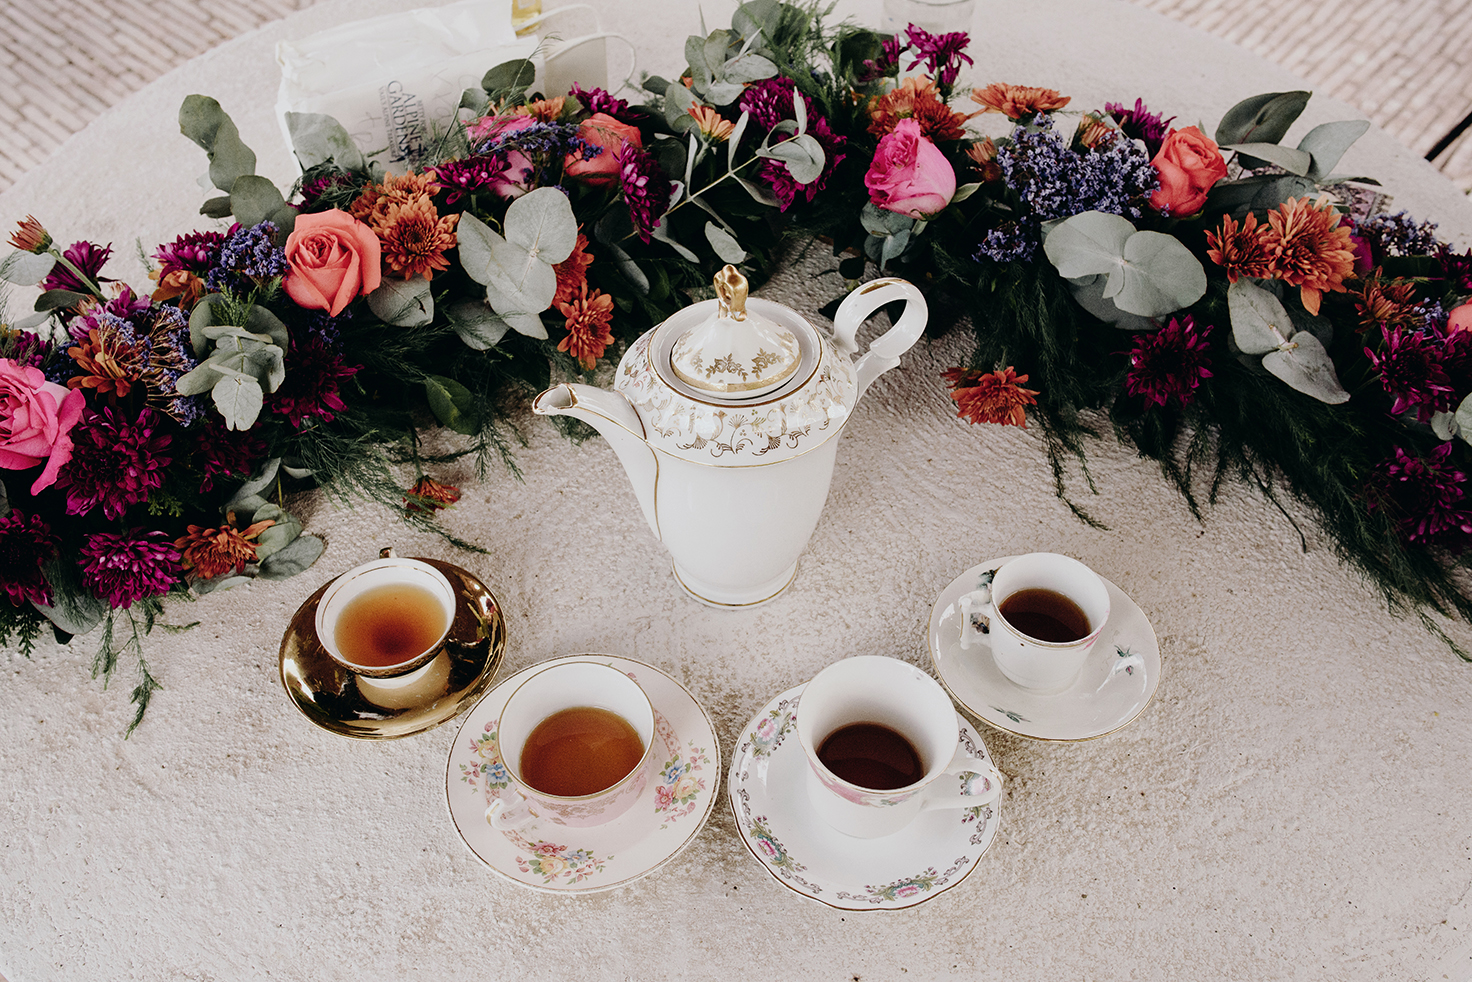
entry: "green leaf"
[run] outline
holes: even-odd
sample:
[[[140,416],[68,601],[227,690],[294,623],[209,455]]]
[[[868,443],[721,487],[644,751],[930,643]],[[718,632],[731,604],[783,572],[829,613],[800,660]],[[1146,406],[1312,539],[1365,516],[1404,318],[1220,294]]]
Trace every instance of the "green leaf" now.
[[[1429,424],[1434,434],[1443,441],[1452,439],[1462,433],[1456,414],[1445,411],[1432,413]]]
[[[80,569],[74,557],[59,556],[43,565],[42,572],[52,592],[53,605],[32,604],[38,611],[65,633],[73,635],[87,634],[102,621],[109,611],[107,602],[95,596],[81,584]]]
[[[236,181],[242,176],[254,174],[256,161],[254,153],[241,141],[235,124],[214,99],[200,95],[188,95],[181,105],[178,119],[181,132],[207,152],[210,163],[209,171],[210,181],[220,190],[230,194]]]
[[[1233,340],[1244,353],[1254,355],[1276,350],[1281,347],[1294,332],[1289,314],[1276,296],[1247,279],[1240,279],[1229,287],[1227,293]]]
[[[743,111],[738,119],[733,130],[729,135],[727,141],[727,159],[728,171],[734,170],[736,164],[735,160],[738,146],[750,121],[750,111]]]
[[[299,574],[312,566],[325,550],[325,543],[315,535],[303,534],[293,539],[288,545],[263,560],[259,570],[259,578],[266,580],[283,580]]]
[[[230,190],[231,207],[236,218],[243,226],[251,227],[269,219],[277,226],[278,236],[284,237],[292,231],[297,211],[287,204],[277,188],[269,179],[254,175],[245,175],[236,179]]]
[[[1264,143],[1278,143],[1305,108],[1311,95],[1308,91],[1264,93],[1244,100],[1228,110],[1218,125],[1213,139],[1220,146],[1245,142]]]
[[[431,408],[439,422],[454,431],[467,435],[476,433],[480,427],[476,413],[474,397],[464,385],[453,379],[442,376],[427,376],[425,383],[426,396]]]
[[[860,221],[865,231],[873,235],[882,237],[897,234],[902,231],[908,231],[914,227],[915,219],[886,209],[881,209],[870,201],[865,203],[861,210]]]
[[[217,381],[211,392],[213,401],[229,429],[240,431],[248,430],[255,422],[263,405],[263,391],[259,382],[249,377],[226,377]]]
[[[1146,317],[1159,318],[1189,306],[1205,295],[1207,284],[1206,272],[1200,261],[1178,240],[1172,236],[1151,231],[1140,231],[1131,236],[1125,246],[1122,284],[1112,299],[1122,311]],[[1106,284],[1105,295],[1110,295],[1110,287]]]
[[[1463,399],[1455,412],[1455,421],[1458,427],[1460,436],[1467,442],[1472,443],[1472,394]]]
[[[1306,175],[1317,182],[1324,183],[1349,147],[1370,127],[1367,120],[1347,120],[1321,124],[1310,131],[1299,143],[1298,149],[1311,154],[1312,165]]]
[[[1250,209],[1256,212],[1265,212],[1276,208],[1290,199],[1312,194],[1316,189],[1315,181],[1307,177],[1287,175],[1272,178],[1261,186],[1251,200]]]
[[[247,313],[246,326],[253,334],[266,336],[277,346],[284,350],[288,349],[290,345],[289,333],[284,323],[268,309],[259,305],[252,305]]]
[[[498,343],[510,328],[506,321],[492,311],[486,303],[479,301],[462,301],[451,305],[444,312],[452,327],[465,344],[475,350],[487,350]]]
[[[1263,367],[1294,389],[1327,404],[1342,404],[1351,398],[1338,380],[1334,365],[1325,348],[1312,334],[1301,332],[1291,337],[1288,347],[1269,352],[1263,358]]]
[[[696,124],[688,110],[701,103],[692,91],[679,82],[671,82],[665,92],[665,104],[664,109],[666,122],[680,133]]]
[[[1059,224],[1045,235],[1044,252],[1063,278],[1072,279],[1101,274],[1113,275],[1122,263],[1125,245],[1137,230],[1126,218],[1097,211],[1079,213]]]
[[[212,389],[222,375],[206,362],[198,365],[175,380],[175,391],[182,396],[191,396],[201,394]]]
[[[779,68],[769,59],[758,54],[748,53],[727,61],[718,72],[723,81],[738,83],[746,83],[770,78],[778,74]]]
[[[567,195],[554,187],[540,187],[514,200],[507,210],[503,224],[506,241],[521,247],[543,263],[554,265],[567,259],[576,245],[578,222]]]
[[[1253,142],[1223,145],[1220,149],[1232,151],[1274,164],[1295,175],[1306,175],[1313,166],[1313,157],[1307,151],[1282,146],[1276,143]]]
[[[481,81],[482,88],[490,95],[524,90],[533,84],[535,77],[535,65],[528,59],[516,59],[496,66],[486,72]]]
[[[0,481],[0,518],[7,516],[11,510],[8,498],[8,492],[3,481]]]
[[[55,257],[49,253],[35,254],[19,250],[10,254],[0,266],[0,277],[6,281],[21,286],[33,286],[39,284],[50,272],[57,261]]]
[[[269,505],[264,509],[258,510],[252,518],[252,523],[270,519],[276,523],[262,531],[257,540],[257,558],[263,560],[285,548],[301,534],[303,527],[299,521],[275,505]]]
[[[490,267],[494,262],[492,251],[495,244],[505,240],[471,212],[467,211],[462,214],[456,230],[460,263],[468,275],[477,282],[485,285],[490,283]]]
[[[343,126],[333,117],[323,114],[286,112],[285,122],[296,157],[303,171],[330,160],[337,166],[352,172],[367,172],[367,162],[361,151]]]
[[[232,216],[232,206],[229,194],[210,198],[200,206],[199,213],[206,217],[221,219]]]
[[[779,207],[782,202],[768,189],[760,186],[747,179],[737,176],[736,180],[747,193],[758,203],[771,207]]]
[[[65,290],[57,289],[45,291],[37,297],[33,309],[38,312],[50,311],[73,306],[88,298],[91,295]]]
[[[284,354],[281,348],[271,344],[247,354],[245,359],[246,371],[260,381],[267,392],[275,392],[285,380]]]
[[[203,358],[209,346],[209,338],[204,334],[205,328],[216,324],[214,306],[225,302],[224,297],[219,294],[211,294],[199,299],[190,314],[189,323],[191,347],[196,358]]]
[[[191,588],[196,595],[203,596],[214,592],[228,590],[251,582],[252,577],[241,575],[224,575],[210,580],[200,580],[193,583]]]
[[[544,340],[548,338],[547,330],[539,315],[534,313],[511,312],[503,315],[503,319],[509,327],[526,336]]]
[[[1092,276],[1069,280],[1069,289],[1075,301],[1088,312],[1103,321],[1119,329],[1138,332],[1158,330],[1159,325],[1149,318],[1121,310],[1114,301],[1102,295],[1109,278],[1104,274],[1097,274]]]
[[[821,176],[825,161],[825,155],[822,147],[812,135],[803,134],[758,152],[759,156],[780,160],[786,164],[793,179],[803,185],[810,184]]]
[[[392,278],[383,278],[379,287],[367,295],[366,302],[372,313],[385,323],[402,327],[417,327],[432,323],[434,316],[434,305],[429,281],[418,276],[407,280]]]
[[[486,285],[486,297],[491,306],[503,316],[514,313],[538,313],[549,308],[556,293],[556,276],[553,268],[513,243],[501,242],[493,246],[492,255],[493,261],[488,268],[490,280]]]
[[[738,241],[727,232],[712,222],[707,222],[704,228],[706,238],[718,257],[724,262],[732,264],[739,264],[747,257],[747,253],[740,246]]]
[[[951,199],[951,203],[954,204],[964,201],[971,196],[984,185],[980,182],[973,182],[965,184],[959,186]]]

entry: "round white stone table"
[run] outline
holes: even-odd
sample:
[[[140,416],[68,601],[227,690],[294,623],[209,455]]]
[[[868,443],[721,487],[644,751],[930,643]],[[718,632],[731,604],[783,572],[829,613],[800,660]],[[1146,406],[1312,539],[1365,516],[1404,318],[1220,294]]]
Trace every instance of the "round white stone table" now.
[[[11,982],[118,980],[612,979],[1381,980],[1467,979],[1472,945],[1472,780],[1472,670],[1413,620],[1390,617],[1377,593],[1341,565],[1306,515],[1307,552],[1289,521],[1253,491],[1234,485],[1200,523],[1150,463],[1107,441],[1090,447],[1097,497],[1074,474],[1073,489],[1108,529],[1086,527],[1055,496],[1043,446],[1034,430],[972,426],[956,418],[939,374],[965,354],[957,336],[922,344],[872,387],[848,425],[826,510],[788,592],[747,613],[705,609],[680,592],[605,442],[570,443],[527,413],[521,480],[450,467],[442,476],[466,491],[442,522],[490,553],[465,554],[373,507],[341,508],[315,496],[296,503],[329,548],[315,568],[289,582],[256,584],[168,611],[198,628],[149,638],[146,655],[162,686],[142,727],[127,741],[129,664],[106,692],[88,676],[96,638],[6,656],[0,696],[0,973]],[[771,697],[847,654],[889,654],[928,668],[924,637],[932,601],[957,574],[987,558],[1043,549],[1077,556],[1122,587],[1154,622],[1164,663],[1156,699],[1128,729],[1085,743],[1044,743],[978,727],[1007,780],[996,841],[966,881],[904,912],[840,912],[795,895],[758,866],[739,839],[723,793],[707,826],[673,862],[643,881],[586,899],[535,894],[496,877],[467,850],[446,814],[445,765],[455,723],[399,741],[352,741],[313,726],[288,700],[276,675],[279,638],[291,614],[325,579],[386,547],[457,562],[483,578],[504,604],[510,640],[503,675],[559,654],[602,650],[652,663],[684,682],[714,718],[725,764],[742,726]],[[260,172],[288,184],[293,173],[275,119],[274,42],[403,5],[383,0],[330,0],[190,61],[96,120],[0,199],[0,226],[34,213],[65,243],[81,237],[115,244],[113,274],[143,285],[133,252],[197,227],[203,154],[176,131],[176,107],[192,91],[217,96],[260,156]],[[978,0],[968,81],[1056,86],[1084,107],[1134,99],[1209,128],[1239,98],[1302,83],[1241,50],[1137,8],[1105,0]],[[1379,176],[1404,207],[1466,245],[1472,207],[1421,160],[1372,128],[1341,169]],[[601,0],[602,24],[633,37],[646,69],[673,77],[700,13],[688,0]],[[839,278],[780,275],[763,292],[809,314],[840,290]],[[1355,112],[1317,97],[1290,137]],[[874,0],[839,9],[877,25]],[[705,4],[709,24],[726,23],[732,4]]]

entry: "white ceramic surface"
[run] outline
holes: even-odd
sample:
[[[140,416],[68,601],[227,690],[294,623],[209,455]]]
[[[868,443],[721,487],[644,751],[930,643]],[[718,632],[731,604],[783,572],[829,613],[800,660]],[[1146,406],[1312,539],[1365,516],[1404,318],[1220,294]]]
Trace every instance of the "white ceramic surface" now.
[[[514,674],[487,693],[463,720],[451,748],[446,771],[446,791],[451,820],[469,849],[495,873],[521,886],[554,893],[583,894],[609,890],[641,878],[662,867],[687,846],[707,820],[715,798],[721,766],[720,752],[714,729],[706,712],[682,685],[655,667],[624,657],[606,655],[557,658]],[[611,821],[590,828],[569,828],[549,823],[503,831],[494,830],[485,816],[489,804],[508,789],[511,779],[499,752],[498,727],[509,695],[529,678],[548,667],[594,658],[636,680],[648,695],[655,715],[650,779],[631,808]]]
[[[962,624],[969,627],[962,645],[980,640],[983,635],[998,668],[1008,679],[1025,688],[1046,692],[1058,691],[1073,684],[1110,616],[1109,595],[1100,577],[1077,559],[1050,553],[1034,553],[1014,559],[998,571],[989,589],[974,591],[970,597],[987,597],[989,630],[977,631],[975,619]],[[1071,642],[1051,642],[1037,639],[1018,629],[1000,609],[1013,595],[1027,589],[1045,589],[1062,595],[1077,604],[1088,620],[1089,632]]]
[[[1144,613],[1120,588],[1101,575],[1110,597],[1111,615],[1078,676],[1068,688],[1053,693],[1024,688],[1003,675],[992,656],[985,636],[964,649],[961,642],[962,616],[959,601],[966,594],[989,585],[995,571],[1016,557],[1005,557],[974,566],[950,583],[935,602],[929,619],[928,648],[941,681],[964,710],[998,729],[1041,740],[1078,741],[1106,735],[1133,722],[1150,702],[1161,679],[1161,657],[1155,633]]]
[[[844,910],[895,910],[923,903],[958,885],[973,871],[997,834],[999,807],[996,802],[971,808],[924,811],[900,831],[882,838],[860,839],[838,833],[812,811],[806,788],[811,769],[796,732],[803,685],[776,696],[743,728],[728,773],[728,794],[739,834],[752,855],[778,882],[804,897]],[[990,761],[984,743],[958,714],[956,754]]]

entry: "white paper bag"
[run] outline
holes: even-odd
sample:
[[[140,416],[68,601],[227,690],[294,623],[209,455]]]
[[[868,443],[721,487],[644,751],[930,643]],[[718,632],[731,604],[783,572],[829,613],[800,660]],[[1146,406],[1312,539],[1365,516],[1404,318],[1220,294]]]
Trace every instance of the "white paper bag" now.
[[[453,121],[463,90],[478,87],[485,72],[504,61],[531,57],[538,44],[537,37],[517,38],[511,22],[511,0],[469,0],[437,8],[424,8],[343,24],[299,40],[278,42],[276,54],[283,73],[276,110],[289,146],[284,114],[291,112],[326,114],[339,120],[361,149],[391,173],[402,174],[423,162],[436,137]]]

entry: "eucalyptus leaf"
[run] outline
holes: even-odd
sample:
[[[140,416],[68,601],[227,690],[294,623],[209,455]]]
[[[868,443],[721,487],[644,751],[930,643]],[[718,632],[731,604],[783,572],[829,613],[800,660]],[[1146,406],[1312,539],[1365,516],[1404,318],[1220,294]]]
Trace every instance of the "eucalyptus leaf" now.
[[[1044,238],[1044,252],[1065,280],[1101,274],[1113,275],[1122,263],[1126,243],[1136,232],[1135,227],[1124,217],[1096,211],[1089,211],[1073,216],[1051,229]],[[1114,295],[1106,289],[1106,296]]]
[[[257,493],[235,497],[222,509],[227,512],[233,511],[239,514],[250,514],[270,504],[268,500]]]
[[[492,311],[486,303],[479,301],[460,301],[449,306],[444,312],[452,327],[465,344],[475,350],[487,350],[499,343],[510,328],[506,321]]]
[[[486,286],[486,296],[492,307],[503,316],[510,313],[538,313],[549,308],[556,293],[556,276],[554,268],[512,243],[504,241],[493,245],[492,256],[493,260],[488,269],[490,279]]]
[[[1289,347],[1269,352],[1263,358],[1263,367],[1293,388],[1327,404],[1341,404],[1349,400],[1349,394],[1340,384],[1332,361],[1323,345],[1312,334],[1301,332],[1290,338]]]
[[[269,219],[276,226],[279,240],[283,240],[293,230],[297,211],[288,205],[274,184],[269,179],[254,175],[244,175],[237,178],[229,190],[232,211],[239,223],[249,228]]]
[[[240,140],[238,129],[216,100],[202,95],[189,95],[184,99],[179,111],[178,120],[181,132],[207,152],[210,163],[209,178],[216,188],[229,194],[239,177],[254,174],[256,161],[254,153]]]
[[[257,539],[256,555],[259,560],[263,560],[289,546],[303,531],[303,527],[299,521],[278,508],[281,513],[279,517],[272,517],[274,524],[261,532]],[[267,518],[258,511],[253,518],[253,522],[263,521]]]
[[[258,334],[243,326],[223,324],[212,324],[203,328],[201,332],[206,339],[216,342],[217,351],[222,342],[238,351],[249,350],[267,345],[275,345],[275,339],[266,333]],[[246,341],[253,342],[253,346],[244,345]]]
[[[1311,93],[1303,90],[1260,94],[1241,101],[1225,113],[1215,132],[1214,141],[1220,146],[1244,142],[1275,143],[1281,141],[1308,103]]]
[[[531,191],[513,201],[507,210],[503,224],[505,240],[520,247],[545,264],[554,265],[567,259],[576,245],[578,230],[578,223],[567,195],[554,187],[542,187]]]
[[[488,95],[523,90],[530,87],[535,80],[536,66],[528,59],[517,59],[499,64],[485,73],[481,81],[482,88]]]
[[[305,171],[316,165],[330,161],[336,166],[352,172],[367,172],[367,161],[346,129],[334,118],[325,114],[286,112],[284,117],[290,140],[301,169]]]
[[[250,583],[252,577],[241,575],[223,575],[214,579],[197,581],[193,583],[191,588],[197,595],[202,596],[219,591],[227,590]]]
[[[221,219],[232,216],[232,205],[229,195],[220,195],[208,199],[200,206],[199,213],[206,217]]]
[[[951,199],[951,204],[955,204],[964,201],[971,196],[982,187],[982,182],[973,182],[965,184],[959,186]]]
[[[495,243],[504,241],[500,235],[486,225],[471,212],[467,211],[462,214],[456,230],[460,263],[468,275],[482,286],[491,282],[489,268],[494,261],[492,257],[492,248]]]
[[[212,400],[226,423],[227,428],[239,431],[248,430],[255,422],[263,405],[263,391],[259,382],[249,377],[219,379],[211,391]]]
[[[707,72],[711,80],[719,77],[722,69],[726,63],[731,38],[729,32],[723,29],[719,29],[709,33],[701,46],[701,65]],[[691,62],[691,67],[695,67],[695,63]]]
[[[191,347],[196,358],[203,358],[209,346],[209,339],[204,333],[204,329],[216,323],[214,306],[225,302],[221,294],[209,294],[197,302],[190,314],[189,325]]]
[[[1317,189],[1316,183],[1310,178],[1293,175],[1275,176],[1262,185],[1252,199],[1250,205],[1251,210],[1257,212],[1269,211],[1291,199],[1311,194]]]
[[[1204,296],[1207,288],[1206,272],[1199,260],[1174,236],[1151,231],[1140,231],[1131,236],[1125,245],[1122,283],[1112,299],[1121,310],[1146,317],[1159,318],[1189,306]],[[1106,284],[1105,295],[1110,296],[1110,287]]]
[[[1298,149],[1312,155],[1312,165],[1306,175],[1317,182],[1325,182],[1346,151],[1370,127],[1367,120],[1346,120],[1321,124],[1313,129],[1299,142]]]
[[[709,102],[716,106],[726,106],[736,101],[742,94],[746,88],[743,84],[735,82],[715,81],[705,90],[705,95]]]
[[[679,82],[671,82],[665,92],[665,103],[664,108],[666,123],[682,132],[696,124],[690,113],[691,108],[700,104],[695,94]],[[685,125],[681,125],[683,119]]]
[[[71,307],[89,298],[90,295],[62,289],[46,290],[37,297],[33,309],[38,312],[46,312]]]
[[[211,390],[222,375],[207,363],[202,363],[179,377],[174,382],[175,391],[182,396],[191,396],[198,395]]]
[[[1103,321],[1119,329],[1138,332],[1158,330],[1159,325],[1149,318],[1121,310],[1112,300],[1104,297],[1103,292],[1109,278],[1104,274],[1096,274],[1092,276],[1069,280],[1070,291],[1075,301],[1088,312]]]
[[[880,268],[883,272],[888,261],[902,255],[911,237],[910,230],[905,229],[883,240],[880,253]]]
[[[822,147],[812,135],[803,134],[759,152],[760,156],[776,159],[785,163],[793,179],[799,184],[806,185],[816,181],[822,173],[825,161],[825,155]]]
[[[740,246],[737,240],[726,231],[712,222],[707,222],[704,228],[706,238],[718,257],[724,262],[737,265],[746,259],[747,253]]]
[[[46,605],[33,602],[32,606],[65,634],[84,635],[101,623],[109,609],[107,602],[94,596],[77,582],[70,588],[59,583],[55,575],[63,564],[59,559],[45,565],[43,570],[52,593],[53,605]]]
[[[722,78],[731,82],[744,83],[762,80],[776,76],[779,70],[776,64],[760,54],[748,53],[729,60],[725,63],[720,72]],[[795,109],[797,104],[804,100],[795,100]]]
[[[10,325],[13,330],[28,331],[34,331],[53,316],[49,310],[41,312],[36,312],[16,320]]]
[[[1312,168],[1314,161],[1311,154],[1301,149],[1290,148],[1274,143],[1253,142],[1223,145],[1221,149],[1232,151],[1274,164],[1295,175],[1301,176],[1307,175]]]
[[[51,271],[57,261],[55,257],[48,253],[37,254],[18,250],[7,257],[0,266],[0,277],[10,283],[21,286],[33,286],[39,284]]]
[[[793,120],[795,124],[795,134],[800,136],[806,133],[808,123],[806,107],[806,99],[794,96],[793,101]]]
[[[747,193],[758,203],[772,207],[780,207],[781,201],[771,191],[737,175],[736,180]]]
[[[245,326],[255,335],[264,335],[284,351],[290,346],[289,333],[284,323],[268,309],[254,303],[248,310]]]
[[[284,354],[281,348],[269,345],[247,354],[245,360],[245,371],[262,382],[265,391],[275,392],[285,380]]]
[[[293,539],[289,544],[262,561],[259,571],[259,578],[269,581],[286,579],[299,574],[312,566],[325,550],[325,543],[315,535],[303,534]]]
[[[1459,435],[1463,432],[1457,420],[1456,414],[1451,412],[1435,412],[1431,417],[1429,424],[1434,434],[1443,441],[1449,440]]]
[[[545,326],[538,314],[534,313],[511,312],[503,315],[503,319],[509,327],[526,336],[545,340],[549,336]]]
[[[662,219],[651,232],[652,238],[668,245],[687,261],[691,263],[699,263],[700,258],[697,254],[674,239],[670,234],[667,222]]]
[[[1462,400],[1455,412],[1455,421],[1458,427],[1459,435],[1466,441],[1472,444],[1472,394]]]
[[[313,477],[315,472],[310,468],[302,466],[296,466],[288,465],[284,460],[281,466],[281,470],[289,476],[299,480],[304,480]]]
[[[1271,293],[1247,279],[1240,279],[1228,288],[1227,295],[1233,340],[1241,351],[1251,355],[1262,354],[1281,348],[1294,333],[1291,319],[1282,303]]]
[[[741,140],[750,121],[750,112],[743,110],[727,140],[727,162],[728,170],[734,170],[736,153]]]
[[[476,412],[474,395],[461,383],[445,376],[428,376],[425,381],[425,389],[428,402],[438,421],[453,431],[467,435],[476,433],[479,429],[479,420]]]
[[[861,210],[860,219],[862,227],[870,234],[883,237],[912,229],[916,220],[900,213],[879,208],[871,202],[866,202]]]
[[[429,281],[417,276],[407,280],[385,277],[380,282],[380,286],[366,296],[367,305],[374,315],[387,324],[402,327],[419,327],[431,323],[434,318],[434,306]]]
[[[11,510],[8,497],[8,491],[3,481],[0,481],[0,518],[7,516]]]

